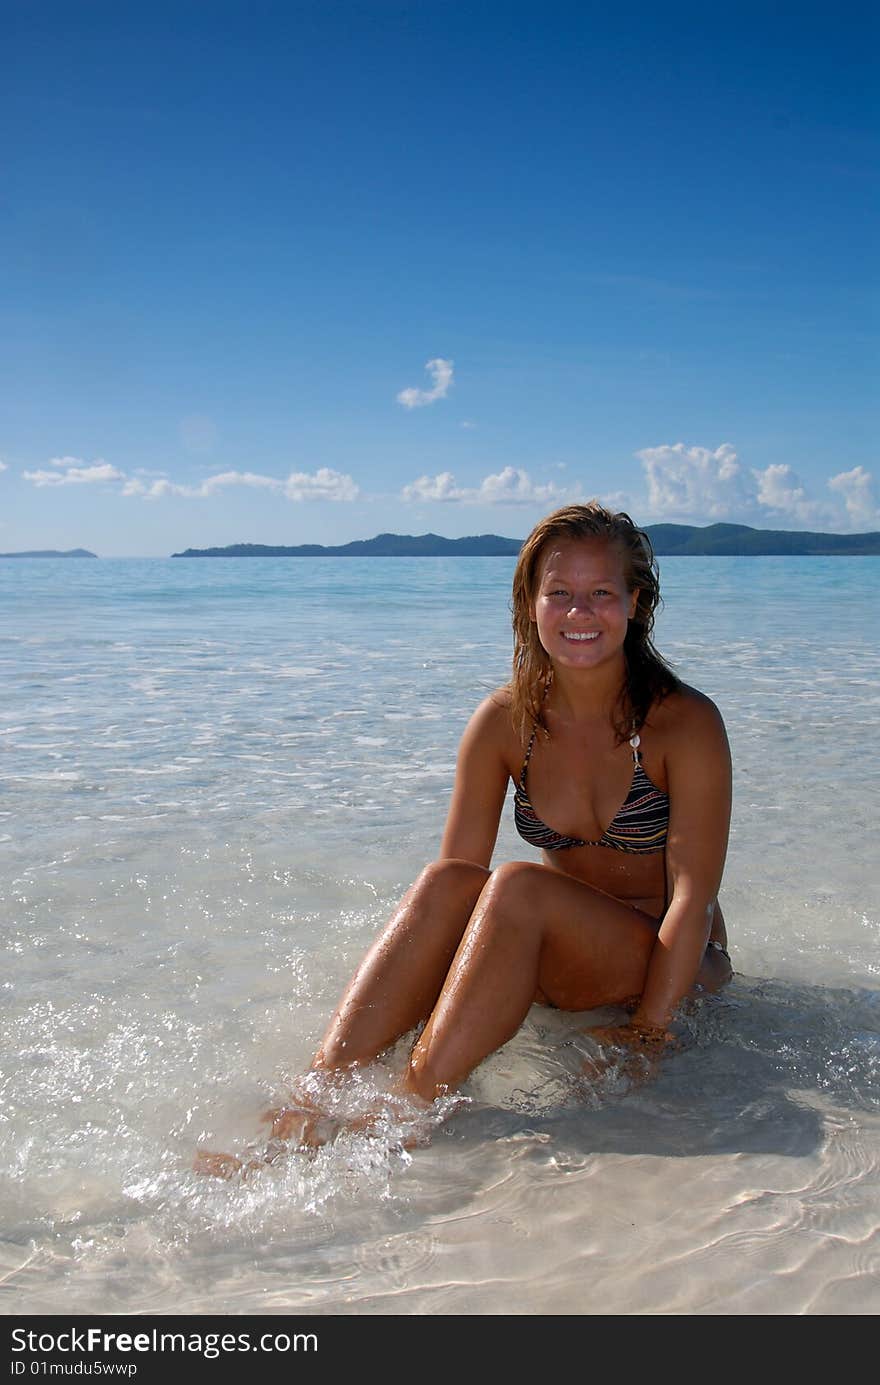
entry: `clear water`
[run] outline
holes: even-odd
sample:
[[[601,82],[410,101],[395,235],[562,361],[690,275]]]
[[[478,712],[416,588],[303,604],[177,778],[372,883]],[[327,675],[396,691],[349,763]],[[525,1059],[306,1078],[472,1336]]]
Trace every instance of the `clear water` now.
[[[451,785],[457,739],[472,708],[508,675],[510,559],[0,561],[0,893],[3,1074],[0,1090],[0,1302],[5,1312],[624,1313],[841,1313],[874,1311],[878,1260],[878,865],[874,816],[880,689],[873,590],[877,559],[665,559],[658,643],[686,679],[717,699],[729,727],[736,770],[735,814],[723,897],[738,978],[692,1022],[691,1045],[641,1088],[616,1071],[591,1088],[581,1078],[579,1023],[536,1008],[518,1037],[473,1075],[457,1108],[424,1148],[403,1152],[395,1130],[342,1138],[310,1160],[296,1155],[244,1184],[198,1179],[188,1168],[196,1144],[238,1149],[258,1133],[260,1112],[307,1061],[353,965],[405,886],[436,850]],[[506,816],[495,860],[528,855]],[[363,1081],[381,1085],[399,1054]]]

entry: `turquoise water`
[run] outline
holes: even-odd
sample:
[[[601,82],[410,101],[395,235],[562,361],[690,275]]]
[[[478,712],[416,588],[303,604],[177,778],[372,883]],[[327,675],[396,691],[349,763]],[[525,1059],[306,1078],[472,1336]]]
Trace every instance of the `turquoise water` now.
[[[468,1083],[469,1104],[414,1154],[361,1138],[271,1171],[247,1186],[206,1184],[187,1169],[196,1142],[238,1146],[255,1133],[260,1110],[308,1059],[341,986],[397,896],[438,846],[461,728],[481,696],[508,677],[510,559],[0,560],[0,909],[5,947],[0,1264],[8,1311],[111,1311],[520,1312],[865,1312],[876,1259],[878,886],[874,770],[880,703],[872,558],[665,559],[658,643],[684,677],[717,700],[730,731],[736,774],[734,820],[723,896],[738,977],[725,997],[705,1009],[690,1049],[641,1092],[615,1077],[591,1093],[574,1079],[571,1019],[534,1011],[522,1033]],[[495,860],[528,855],[506,816]]]

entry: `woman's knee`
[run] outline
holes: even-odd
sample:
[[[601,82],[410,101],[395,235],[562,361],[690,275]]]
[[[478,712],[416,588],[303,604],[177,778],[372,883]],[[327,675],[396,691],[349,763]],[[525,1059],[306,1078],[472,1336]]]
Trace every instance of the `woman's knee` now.
[[[488,896],[494,903],[508,907],[514,904],[531,908],[546,886],[547,868],[539,864],[520,861],[515,861],[502,864],[494,870],[488,883]]]
[[[434,939],[453,948],[457,945],[489,876],[489,871],[471,862],[451,859],[432,862],[423,869],[392,916],[384,935],[385,939],[402,942],[417,937],[422,940]]]
[[[492,874],[481,896],[479,911],[475,921],[482,932],[495,926],[505,930],[521,927],[531,935],[535,930],[542,931],[545,919],[542,909],[542,892],[546,885],[546,867],[526,862],[510,862],[499,866]]]
[[[475,900],[482,890],[490,876],[489,870],[472,862],[455,858],[435,860],[428,864],[419,875],[413,885],[411,893],[420,896],[430,896],[435,894],[456,896],[472,894]]]
[[[541,921],[540,886],[544,881],[546,868],[526,862],[505,863],[492,871],[467,861],[453,858],[432,862],[421,872],[404,904],[401,922],[406,918],[408,927],[439,929],[442,934],[454,933],[456,945],[466,928],[477,929],[483,937],[495,927],[510,929],[520,924],[531,932]]]

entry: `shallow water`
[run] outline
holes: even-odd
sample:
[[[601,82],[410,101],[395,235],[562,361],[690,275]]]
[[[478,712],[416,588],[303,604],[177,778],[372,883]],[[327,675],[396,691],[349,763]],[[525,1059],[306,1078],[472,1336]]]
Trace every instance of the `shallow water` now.
[[[591,1086],[581,1077],[584,1019],[535,1009],[518,1037],[474,1074],[461,1102],[423,1148],[401,1149],[401,1128],[342,1138],[310,1159],[297,1154],[242,1184],[199,1179],[188,1168],[196,1144],[239,1149],[259,1133],[259,1115],[308,1059],[352,966],[404,887],[436,850],[463,722],[483,694],[508,676],[510,560],[0,561],[0,908],[4,946],[0,1309],[8,1312],[621,1313],[872,1313],[878,1263],[878,860],[869,812],[880,697],[871,591],[876,559],[665,559],[658,642],[685,678],[717,699],[729,727],[737,776],[734,822],[723,898],[738,977],[688,1022],[688,1043],[641,1087],[618,1069]],[[495,860],[528,855],[506,816]],[[399,1051],[365,1078],[365,1098],[403,1059]]]

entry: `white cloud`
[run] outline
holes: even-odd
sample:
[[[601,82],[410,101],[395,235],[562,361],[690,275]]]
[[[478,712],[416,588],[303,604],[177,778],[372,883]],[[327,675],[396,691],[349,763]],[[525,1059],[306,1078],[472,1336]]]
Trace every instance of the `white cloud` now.
[[[553,483],[537,485],[531,480],[526,471],[507,466],[501,472],[484,478],[479,488],[478,503],[503,504],[516,504],[549,503],[563,498],[564,492]]]
[[[156,480],[148,485],[138,479],[128,479],[122,489],[122,495],[127,496],[138,496],[149,499],[155,499],[170,495],[196,496],[209,493],[198,487],[190,487],[176,484],[165,478]]]
[[[467,499],[470,492],[456,485],[452,472],[444,472],[432,477],[424,475],[403,487],[400,497],[406,501],[424,501],[457,502]]]
[[[7,464],[6,464],[0,460],[0,473],[8,469]]]
[[[174,494],[193,495],[198,494],[198,489],[179,486],[165,478],[158,479],[149,484],[144,483],[139,478],[128,479],[122,489],[122,495],[127,496],[138,496],[149,499],[155,499]]]
[[[758,484],[757,498],[759,503],[777,509],[793,509],[807,498],[802,486],[788,464],[771,464],[763,471],[753,470],[753,474]]]
[[[752,469],[752,474],[757,484],[756,503],[773,512],[806,525],[825,522],[829,518],[826,507],[815,501],[810,500],[798,476],[788,464],[771,464],[762,471]]]
[[[601,504],[607,509],[615,513],[622,511],[629,512],[633,505],[633,499],[628,493],[620,491],[603,493],[599,498]]]
[[[412,387],[401,390],[396,397],[397,402],[409,409],[425,406],[446,397],[453,380],[453,361],[442,358],[434,358],[426,363],[425,368],[433,380],[433,387],[425,391]]]
[[[281,489],[283,483],[276,478],[249,472],[228,471],[208,477],[197,490],[198,496],[208,496],[213,494],[217,491],[232,486],[243,486],[252,488],[277,490]]]
[[[173,496],[195,499],[208,498],[231,487],[243,487],[274,492],[296,502],[309,500],[354,501],[361,492],[352,477],[329,468],[320,468],[313,473],[293,472],[285,479],[252,472],[231,470],[210,475],[197,484],[177,483],[160,474],[156,479],[140,479],[152,475],[142,469],[132,477],[100,459],[89,465],[71,456],[50,459],[49,469],[23,472],[25,477],[38,487],[48,487],[105,482],[121,483],[119,491],[123,496],[154,500]],[[1,462],[0,469],[7,469]]]
[[[358,498],[359,489],[351,477],[327,468],[321,468],[313,474],[291,473],[286,480],[257,473],[229,471],[209,476],[197,486],[178,484],[164,478],[156,480],[148,485],[136,478],[129,479],[123,488],[123,495],[154,499],[170,496],[181,496],[187,498],[207,498],[229,487],[237,486],[274,491],[293,501],[313,500],[349,501]]]
[[[689,521],[700,524],[727,519],[768,528],[780,522],[800,528],[842,530],[861,530],[880,526],[880,517],[874,493],[872,476],[861,465],[830,478],[826,485],[842,499],[844,508],[819,499],[812,499],[794,469],[787,463],[770,464],[765,469],[743,468],[730,444],[723,444],[715,450],[680,443],[644,449],[635,454],[642,462],[648,489],[647,502],[633,501],[634,508],[645,523],[663,519]]]
[[[77,458],[68,457],[60,459],[52,459],[50,465],[57,467],[65,467],[63,471],[36,470],[23,472],[24,477],[38,487],[44,487],[74,484],[88,484],[124,480],[124,474],[115,467],[99,459],[91,465],[85,465]]]
[[[360,493],[359,488],[350,475],[341,473],[329,468],[319,468],[314,474],[300,473],[291,473],[284,484],[284,492],[288,499],[296,501],[305,500],[328,500],[336,502],[356,501]]]
[[[872,475],[861,466],[857,466],[849,471],[840,473],[830,478],[827,483],[829,488],[843,497],[846,510],[855,531],[877,529],[880,525],[880,514],[874,494]]]
[[[748,487],[734,449],[728,444],[723,444],[713,451],[697,446],[688,448],[682,443],[643,449],[635,454],[642,462],[648,486],[648,508],[654,517],[702,516],[715,520],[728,516],[731,510],[749,502]]]
[[[205,494],[212,494],[217,490],[222,490],[224,486],[254,486],[259,490],[278,490],[280,483],[272,476],[263,476],[257,471],[221,471],[215,476],[209,476],[202,485]]]
[[[478,487],[458,487],[451,472],[442,472],[433,477],[424,475],[402,488],[401,498],[406,501],[459,502],[482,505],[517,505],[561,503],[569,494],[552,483],[535,484],[525,470],[507,466],[498,473],[486,476]]]
[[[122,493],[127,496],[135,495],[152,499],[170,495],[175,495],[191,498],[206,498],[227,487],[237,485],[282,490],[284,483],[279,479],[248,472],[229,471],[212,475],[196,486],[175,483],[165,478],[158,479],[147,485],[138,479],[131,479],[126,482]]]

